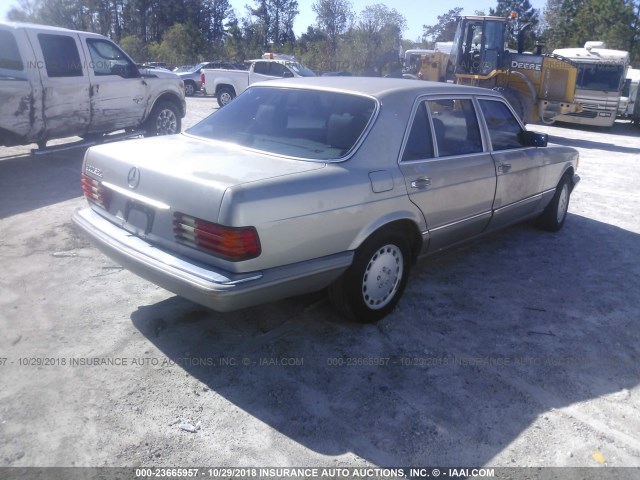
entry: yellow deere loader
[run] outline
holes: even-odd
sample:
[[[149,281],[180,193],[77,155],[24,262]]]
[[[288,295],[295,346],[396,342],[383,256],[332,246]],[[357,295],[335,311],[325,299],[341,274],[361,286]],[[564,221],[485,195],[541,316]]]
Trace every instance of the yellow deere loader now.
[[[541,121],[551,124],[557,116],[581,111],[582,107],[574,102],[576,84],[577,68],[573,62],[558,55],[537,53],[523,53],[524,33],[529,24],[518,27],[515,12],[509,18],[486,16],[466,16],[460,17],[445,72],[446,80],[460,84],[477,86],[494,89],[503,93],[521,119],[526,123]],[[518,40],[518,52],[506,49],[508,35],[517,34]],[[425,61],[421,73],[422,78],[434,78],[428,70],[442,66]]]

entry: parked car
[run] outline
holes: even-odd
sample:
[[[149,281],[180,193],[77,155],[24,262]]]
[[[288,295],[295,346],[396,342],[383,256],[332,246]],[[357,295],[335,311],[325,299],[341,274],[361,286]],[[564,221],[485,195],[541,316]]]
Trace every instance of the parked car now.
[[[172,71],[177,74],[178,73],[187,72],[191,71],[194,67],[196,65],[182,65],[173,69]]]
[[[516,222],[535,218],[540,227],[557,232],[565,222],[570,195],[577,182],[578,152],[570,146],[547,146],[547,135],[527,131],[503,96],[488,89],[403,79],[339,77],[276,80],[253,86],[233,101],[181,135],[93,147],[86,153],[81,184],[90,207],[77,211],[73,219],[105,253],[130,270],[171,291],[218,311],[228,311],[326,288],[332,302],[343,315],[362,322],[378,321],[393,309],[405,288],[411,266],[416,260]]]
[[[239,70],[238,66],[232,62],[220,61],[215,61],[211,62],[203,62],[196,65],[185,71],[177,72],[179,77],[185,82],[185,96],[191,96],[200,91],[202,86],[200,73],[202,69],[214,69],[235,70]]]
[[[322,73],[322,76],[352,76],[352,73],[347,71],[328,71],[330,72],[326,72]]]
[[[186,112],[183,82],[172,72],[153,69],[140,70],[125,52],[107,38],[98,34],[30,24],[0,22],[0,78],[2,86],[0,90],[0,145],[25,145],[33,142],[44,148],[48,140],[76,136],[96,138],[104,134],[124,129],[131,130],[143,129],[149,136],[180,132],[182,118]]]
[[[249,61],[251,67],[246,71],[222,71],[203,68],[201,75],[201,82],[203,93],[215,95],[221,108],[226,105],[253,83],[281,78],[308,77],[315,76],[315,73],[291,57],[287,58],[268,58]]]
[[[172,70],[170,66],[167,63],[163,62],[145,62],[142,66],[146,68],[159,69],[167,70],[171,71]]]

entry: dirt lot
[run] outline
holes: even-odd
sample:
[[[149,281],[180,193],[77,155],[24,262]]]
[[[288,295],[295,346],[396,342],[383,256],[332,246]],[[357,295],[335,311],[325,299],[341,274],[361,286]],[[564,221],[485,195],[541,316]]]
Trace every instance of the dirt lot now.
[[[551,235],[524,224],[416,266],[403,299],[394,313],[377,325],[363,326],[344,323],[334,314],[322,292],[228,314],[211,312],[138,278],[99,253],[74,229],[69,217],[84,204],[78,182],[83,150],[34,156],[25,149],[4,149],[0,163],[0,447],[0,466],[436,466],[640,466],[640,136],[630,124],[620,123],[610,130],[533,126],[529,129],[548,132],[554,142],[579,148],[581,182],[572,196],[568,219],[562,232]],[[189,98],[187,126],[208,114],[216,105],[215,99]]]

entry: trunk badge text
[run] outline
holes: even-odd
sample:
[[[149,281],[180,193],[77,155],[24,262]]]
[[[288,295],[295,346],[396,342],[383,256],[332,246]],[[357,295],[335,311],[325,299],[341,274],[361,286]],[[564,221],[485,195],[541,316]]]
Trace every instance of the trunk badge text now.
[[[94,166],[87,164],[85,170],[85,171],[94,175],[100,178],[103,178],[103,174],[102,170]]]
[[[138,168],[134,167],[130,169],[130,170],[127,178],[129,187],[133,189],[137,188],[140,182],[140,172]]]

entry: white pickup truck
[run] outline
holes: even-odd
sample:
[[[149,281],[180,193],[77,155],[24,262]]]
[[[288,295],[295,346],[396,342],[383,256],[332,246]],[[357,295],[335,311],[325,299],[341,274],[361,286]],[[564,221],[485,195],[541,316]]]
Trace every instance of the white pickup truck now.
[[[315,76],[315,73],[294,59],[259,59],[251,61],[249,71],[237,70],[203,69],[201,73],[202,90],[206,94],[211,94],[215,95],[221,108],[227,104],[246,89],[250,85],[257,82],[282,78]]]
[[[146,135],[160,135],[180,132],[182,119],[186,112],[183,81],[171,72],[152,69],[141,71],[124,51],[106,37],[96,34],[40,25],[0,22],[0,145],[7,146],[35,143],[42,149],[48,140],[76,136],[96,139],[105,134],[121,130],[132,131],[143,130]]]

